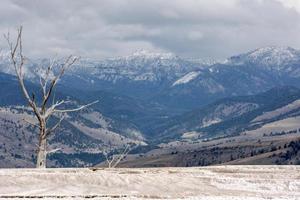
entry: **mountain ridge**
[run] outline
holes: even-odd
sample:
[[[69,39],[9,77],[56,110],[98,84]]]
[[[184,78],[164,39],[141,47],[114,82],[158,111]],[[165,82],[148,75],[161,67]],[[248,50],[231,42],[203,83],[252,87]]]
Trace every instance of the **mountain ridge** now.
[[[300,115],[300,109],[297,102],[300,98],[300,93],[298,88],[300,77],[300,55],[297,50],[290,48],[269,48],[259,49],[233,57],[230,62],[215,63],[211,65],[202,65],[194,61],[181,58],[172,54],[151,53],[142,51],[131,56],[102,61],[83,59],[67,72],[56,88],[56,98],[66,99],[70,97],[77,104],[99,100],[99,103],[86,111],[69,116],[70,121],[63,123],[62,133],[52,139],[51,146],[62,145],[66,150],[57,153],[50,157],[53,165],[64,166],[74,166],[91,165],[104,159],[100,151],[101,144],[109,148],[110,134],[117,144],[112,152],[119,150],[126,144],[131,142],[148,143],[147,147],[136,148],[137,153],[159,148],[162,143],[177,142],[193,139],[194,142],[238,135],[244,131],[256,130],[263,126],[274,121]],[[26,107],[18,107],[26,104],[7,56],[3,54],[0,60],[0,112],[0,131],[5,140],[6,145],[17,138],[16,142],[11,142],[10,147],[0,147],[0,160],[2,156],[9,158],[9,163],[20,162],[17,166],[23,166],[35,158],[26,153],[25,161],[20,158],[20,151],[24,144],[18,142],[23,130],[25,137],[34,138],[30,127],[21,122],[21,117],[29,114],[21,110]],[[44,70],[36,68],[42,64],[47,66],[48,59],[28,60],[26,84],[30,91],[39,92],[37,75]],[[8,150],[16,149],[13,155],[7,155],[4,150]],[[14,134],[8,136],[6,130],[11,130]],[[281,54],[281,58],[271,59]],[[10,116],[9,122],[4,116]],[[16,127],[21,127],[20,131],[16,131]]]

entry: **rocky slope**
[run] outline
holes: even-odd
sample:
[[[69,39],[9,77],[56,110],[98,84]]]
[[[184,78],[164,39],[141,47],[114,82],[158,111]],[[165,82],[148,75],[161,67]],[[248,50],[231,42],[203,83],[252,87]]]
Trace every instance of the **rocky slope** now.
[[[163,139],[170,140],[182,137],[186,134],[193,132],[195,136],[196,134],[198,139],[202,139],[214,137],[228,137],[248,129],[255,129],[267,123],[292,116],[300,116],[300,108],[297,102],[300,100],[300,90],[294,87],[286,87],[288,86],[274,88],[266,92],[255,95],[233,97],[222,99],[203,107],[169,119],[161,120],[161,123],[150,124],[148,135],[155,135],[163,140]]]

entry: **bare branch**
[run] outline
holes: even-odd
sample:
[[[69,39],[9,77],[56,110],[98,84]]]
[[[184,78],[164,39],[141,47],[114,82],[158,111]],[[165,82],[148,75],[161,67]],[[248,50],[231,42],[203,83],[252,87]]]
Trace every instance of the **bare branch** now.
[[[59,127],[61,123],[64,119],[64,117],[62,117],[52,128],[48,129],[47,129],[46,133],[46,137],[50,135],[52,133]]]
[[[52,101],[52,105],[56,103],[54,103],[55,101],[55,92],[53,95]]]
[[[50,97],[53,90],[53,89],[57,83],[60,78],[64,75],[66,69],[73,65],[78,59],[78,57],[73,57],[72,55],[68,57],[62,66],[60,71],[58,75],[54,77],[50,84],[48,91],[46,92],[45,93],[42,105],[42,107],[43,109],[46,105]],[[50,69],[48,68],[50,70],[51,70],[53,66],[51,66]]]
[[[47,155],[48,154],[54,153],[61,150],[61,148],[57,148],[52,150],[47,151]]]
[[[103,153],[106,159],[107,165],[108,163],[108,168],[113,168],[117,167],[117,166],[129,153],[132,149],[133,149],[135,148],[131,148],[130,144],[127,144],[127,145],[122,153],[117,155],[112,155],[110,159],[105,150],[104,153]]]
[[[111,168],[113,162],[114,162],[115,157],[113,154],[111,160],[105,151],[105,153],[104,154],[106,159],[107,165],[108,163],[108,168]]]
[[[55,58],[51,60],[50,61],[50,62],[46,70],[45,74],[41,75],[40,78],[40,83],[43,99],[44,100],[46,98],[47,94],[47,88],[49,80],[49,77],[51,72],[53,68],[56,63],[56,59]]]
[[[25,59],[24,55],[23,57],[22,42],[22,25],[18,30],[17,39],[15,45],[10,41],[10,37],[8,33],[5,37],[7,41],[9,48],[10,48],[11,60],[15,70],[17,77],[23,93],[29,104],[32,108],[39,121],[42,120],[41,116],[39,112],[36,104],[34,100],[35,99],[31,99],[28,92],[26,87],[24,83],[24,77],[23,70]],[[17,57],[16,53],[19,48],[19,52],[18,53],[20,58],[20,62],[19,63]]]
[[[55,109],[54,112],[61,113],[74,112],[79,111],[83,109],[99,102],[98,100],[96,101],[95,101],[91,103],[84,105],[81,106],[77,108],[71,109],[67,109],[63,110]]]
[[[112,167],[114,168],[121,162],[124,157],[128,155],[128,153],[132,150],[128,147],[130,147],[129,143],[124,150],[122,154],[120,154],[118,158],[115,163],[114,163]]]
[[[21,119],[24,121],[29,124],[38,128],[40,128],[40,126],[29,121],[25,119]]]
[[[46,73],[44,79],[46,81],[48,81],[50,73],[57,62],[55,57],[54,59],[50,60],[50,63],[48,67],[47,68]]]
[[[58,101],[55,103],[45,111],[43,111],[44,113],[44,118],[47,119],[53,114],[56,108],[57,107],[61,105],[70,102],[68,101],[60,100],[62,101]]]

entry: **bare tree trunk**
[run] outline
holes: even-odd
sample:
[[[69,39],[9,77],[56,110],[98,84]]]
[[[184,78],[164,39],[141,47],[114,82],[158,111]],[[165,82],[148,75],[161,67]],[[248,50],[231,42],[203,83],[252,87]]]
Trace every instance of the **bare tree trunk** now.
[[[45,135],[45,130],[46,129],[42,128],[40,130],[39,140],[38,149],[37,161],[36,164],[36,168],[46,168],[46,163],[47,151],[46,147],[47,149],[47,141]]]

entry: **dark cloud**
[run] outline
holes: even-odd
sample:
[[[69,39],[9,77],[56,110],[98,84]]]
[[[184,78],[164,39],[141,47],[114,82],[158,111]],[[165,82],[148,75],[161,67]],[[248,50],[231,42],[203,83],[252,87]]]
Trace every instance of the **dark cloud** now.
[[[201,57],[222,59],[236,53],[268,45],[290,46],[300,48],[299,34],[300,30],[300,6],[297,0],[186,0],[84,0],[53,0],[49,1],[43,0],[2,0],[0,7],[0,33],[13,32],[20,23],[24,26],[24,40],[27,54],[32,57],[43,57],[57,54],[75,54],[87,57],[99,58],[126,55],[140,48],[156,51],[170,51],[181,56],[192,57]],[[0,47],[6,47],[2,38]]]

